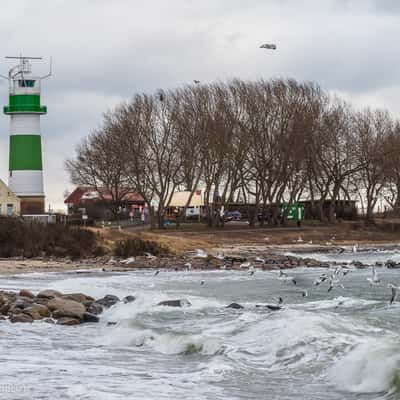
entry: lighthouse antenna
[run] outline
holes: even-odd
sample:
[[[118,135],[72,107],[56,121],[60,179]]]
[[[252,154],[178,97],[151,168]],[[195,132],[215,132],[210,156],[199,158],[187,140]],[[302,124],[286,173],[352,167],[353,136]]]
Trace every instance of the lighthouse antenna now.
[[[6,59],[28,59],[37,60],[41,60],[44,58],[42,57],[35,57],[19,56],[5,56]]]
[[[52,56],[50,56],[50,62],[49,69],[49,73],[39,78],[41,79],[45,79],[51,76],[52,74]]]

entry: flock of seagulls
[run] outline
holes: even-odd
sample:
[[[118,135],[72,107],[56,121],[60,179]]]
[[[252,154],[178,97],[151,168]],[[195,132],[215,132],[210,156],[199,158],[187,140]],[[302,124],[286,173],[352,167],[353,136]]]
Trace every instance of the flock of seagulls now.
[[[324,272],[313,281],[313,285],[317,287],[323,284],[327,284],[327,293],[331,292],[333,289],[338,288],[344,289],[341,279],[351,272],[351,269],[344,264],[333,269],[328,269],[330,272]],[[240,269],[247,269],[250,276],[254,276],[257,266],[262,266],[266,264],[266,260],[257,256],[251,261],[247,261],[240,264]],[[290,283],[297,286],[297,279],[279,268],[277,279],[285,284]],[[371,266],[371,276],[366,278],[371,287],[380,286],[382,282],[381,281],[376,270],[375,266]],[[389,301],[390,306],[396,301],[400,287],[390,283],[386,286],[391,290],[391,295]],[[268,304],[264,306],[273,311],[282,309],[283,300],[280,296],[275,304]],[[193,258],[206,258],[209,256],[203,249],[196,249]],[[217,253],[214,257],[225,262],[224,267],[230,262],[223,253]],[[302,297],[309,297],[309,289],[303,289],[301,293]],[[157,257],[149,253],[143,253],[147,259],[155,259]],[[192,269],[192,263],[188,262],[184,264],[188,272]],[[352,247],[352,253],[357,253],[358,249],[358,245]],[[134,261],[134,256],[124,261],[127,263]],[[344,252],[345,248],[340,248],[338,251],[339,255]],[[156,270],[153,276],[157,276],[161,270]],[[200,283],[201,286],[205,285],[205,280],[201,280]],[[302,240],[300,236],[296,241],[301,244]],[[336,239],[333,236],[332,240]]]

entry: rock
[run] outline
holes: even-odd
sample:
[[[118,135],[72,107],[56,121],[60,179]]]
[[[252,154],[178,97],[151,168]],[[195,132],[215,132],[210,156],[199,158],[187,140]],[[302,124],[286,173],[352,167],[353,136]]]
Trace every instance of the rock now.
[[[32,299],[27,298],[23,298],[19,297],[20,298],[17,298],[13,305],[13,309],[14,308],[24,309],[27,308],[31,306],[33,302]]]
[[[7,319],[6,318],[4,315],[0,315],[0,321],[3,320]]]
[[[31,323],[33,322],[33,318],[29,315],[24,313],[21,313],[17,314],[12,314],[10,317],[10,322],[15,323],[21,322],[24,323]]]
[[[245,308],[241,305],[237,303],[233,303],[229,304],[226,308],[238,309],[242,309]]]
[[[191,304],[188,300],[184,299],[180,299],[178,300],[168,300],[160,302],[156,305],[161,306],[177,307],[190,306]]]
[[[35,298],[35,295],[31,292],[30,291],[25,289],[21,289],[19,293],[19,296],[22,297],[31,298],[31,299]]]
[[[85,312],[83,316],[83,322],[99,322],[99,317],[98,317],[95,315],[88,312]]]
[[[95,302],[91,304],[87,307],[87,312],[92,313],[90,314],[98,315],[102,313],[103,311],[103,307],[102,305]]]
[[[80,319],[74,318],[64,317],[57,319],[57,324],[60,325],[65,325],[69,326],[78,325],[81,323]]]
[[[48,289],[40,292],[39,293],[37,296],[39,298],[46,298],[50,299],[63,296],[62,295],[62,293],[55,290]]]
[[[68,317],[82,319],[85,312],[86,312],[86,308],[82,304],[72,300],[63,299],[59,298],[55,298],[50,300],[47,305],[49,309],[52,313],[53,317],[57,318]]]
[[[3,304],[0,308],[0,314],[7,315],[11,308],[11,304],[10,303],[7,303]]]
[[[95,301],[95,303],[99,304],[107,308],[108,308],[114,305],[121,300],[116,296],[112,295],[107,295],[100,299]]]
[[[129,295],[125,297],[124,296],[123,302],[126,304],[132,302],[136,300],[135,296]]]
[[[72,300],[83,304],[86,305],[90,305],[95,299],[91,297],[81,293],[72,293],[70,294],[65,294],[61,296],[64,299]]]
[[[32,304],[31,306],[25,309],[24,308],[24,313],[28,314],[29,315],[35,320],[41,319],[43,318],[50,317],[50,313],[49,308],[45,306],[40,304]]]

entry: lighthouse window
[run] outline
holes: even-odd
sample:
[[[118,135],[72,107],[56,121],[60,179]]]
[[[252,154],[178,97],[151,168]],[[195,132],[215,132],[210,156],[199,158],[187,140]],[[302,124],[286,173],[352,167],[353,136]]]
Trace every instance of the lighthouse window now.
[[[19,80],[19,85],[20,87],[24,87],[33,88],[35,84],[35,80]]]

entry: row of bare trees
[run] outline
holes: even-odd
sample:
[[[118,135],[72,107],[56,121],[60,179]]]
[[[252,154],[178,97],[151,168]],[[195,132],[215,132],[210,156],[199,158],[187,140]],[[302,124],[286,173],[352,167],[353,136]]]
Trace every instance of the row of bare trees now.
[[[149,204],[156,203],[158,226],[163,227],[163,217],[175,190],[188,190],[193,195],[197,188],[204,187],[209,225],[221,223],[220,216],[229,203],[238,202],[249,204],[250,225],[254,225],[258,212],[262,213],[261,224],[277,218],[275,204],[292,203],[308,198],[316,206],[321,220],[323,200],[332,199],[328,217],[332,221],[335,217],[335,200],[360,200],[367,218],[371,219],[378,200],[384,198],[386,203],[393,207],[400,206],[400,124],[392,118],[388,112],[380,110],[355,110],[347,103],[324,92],[316,83],[278,80],[251,82],[236,80],[205,85],[188,86],[168,91],[159,91],[153,95],[139,94],[105,114],[101,128],[93,132],[78,146],[75,157],[65,162],[73,184],[107,188],[113,197],[113,203],[117,208],[128,190],[133,187]]]

